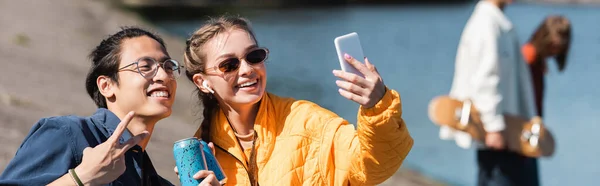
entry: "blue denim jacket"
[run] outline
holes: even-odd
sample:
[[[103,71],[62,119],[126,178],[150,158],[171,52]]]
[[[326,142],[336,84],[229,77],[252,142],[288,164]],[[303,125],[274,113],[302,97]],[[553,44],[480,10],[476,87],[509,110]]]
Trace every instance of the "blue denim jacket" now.
[[[15,156],[8,165],[0,177],[0,185],[45,185],[57,179],[67,173],[69,169],[73,168],[80,164],[82,160],[83,149],[89,146],[93,147],[105,141],[109,138],[120,122],[119,118],[109,110],[100,108],[91,117],[63,116],[44,118],[40,119],[32,128],[22,143]],[[125,153],[126,171],[117,179],[108,185],[125,185],[129,186],[142,185],[172,185],[170,182],[164,179],[157,174],[146,152],[141,150],[141,147],[136,145]],[[123,143],[133,136],[126,130],[119,140]]]

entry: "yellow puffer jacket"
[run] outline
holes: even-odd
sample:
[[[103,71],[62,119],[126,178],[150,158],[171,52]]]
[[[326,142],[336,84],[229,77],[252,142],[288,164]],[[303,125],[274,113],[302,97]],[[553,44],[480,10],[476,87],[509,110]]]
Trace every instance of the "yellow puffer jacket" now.
[[[357,130],[345,120],[334,113],[311,102],[279,97],[273,94],[267,93],[262,99],[254,127],[257,137],[255,142],[256,152],[256,159],[258,170],[257,179],[260,185],[373,185],[381,183],[393,175],[399,168],[412,147],[413,141],[401,116],[402,112],[400,97],[396,91],[388,89],[380,102],[370,109],[359,107]],[[250,149],[243,151],[223,112],[219,111],[218,115],[212,123],[211,131],[211,141],[215,144],[216,156],[227,177],[227,185],[250,185],[247,162],[250,156]],[[194,135],[199,138],[200,130]]]

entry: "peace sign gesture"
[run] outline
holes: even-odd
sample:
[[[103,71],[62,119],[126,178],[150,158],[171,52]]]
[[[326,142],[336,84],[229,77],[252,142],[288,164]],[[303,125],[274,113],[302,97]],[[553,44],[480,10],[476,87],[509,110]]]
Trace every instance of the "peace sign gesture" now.
[[[371,64],[367,58],[365,58],[365,64],[363,64],[348,54],[344,54],[345,61],[346,61],[364,75],[364,78],[355,74],[338,70],[333,70],[333,74],[337,77],[343,80],[336,80],[336,84],[340,87],[339,92],[342,96],[350,100],[357,102],[365,108],[371,108],[382,99],[385,93],[386,89],[382,79],[376,69],[374,65]]]
[[[113,134],[104,142],[93,148],[89,147],[84,149],[83,154],[82,163],[74,169],[76,173],[82,182],[86,185],[98,185],[110,183],[118,178],[126,169],[124,154],[143,139],[149,135],[148,131],[145,131],[140,134],[133,137],[121,145],[119,139],[134,116],[134,112],[132,111],[127,114],[119,124]]]

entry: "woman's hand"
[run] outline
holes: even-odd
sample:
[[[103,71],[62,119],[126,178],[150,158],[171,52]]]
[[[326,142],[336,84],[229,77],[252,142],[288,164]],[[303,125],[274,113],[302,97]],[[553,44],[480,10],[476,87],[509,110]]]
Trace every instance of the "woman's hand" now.
[[[199,185],[199,186],[203,186],[207,185],[212,186],[219,186],[221,185],[219,181],[216,177],[213,171],[203,170],[201,170],[194,175],[193,178],[197,180],[204,178],[204,179]],[[174,171],[177,175],[179,180],[179,176],[177,167],[176,168],[175,166]]]
[[[213,171],[205,170],[201,170],[192,177],[197,180],[204,178],[204,180],[198,185],[201,186],[220,186],[221,184],[217,178],[216,177]]]
[[[97,185],[106,184],[116,180],[119,176],[123,174],[126,169],[125,160],[124,156],[127,151],[138,143],[150,134],[146,131],[133,137],[121,145],[118,140],[125,130],[126,130],[129,123],[135,114],[132,111],[125,116],[112,135],[104,142],[93,148],[89,147],[84,149],[83,154],[82,163],[75,168],[75,172],[83,183],[86,185]]]
[[[208,145],[212,151],[212,154],[215,155],[215,151],[214,144],[211,142],[209,142]],[[180,178],[179,179],[178,169],[176,165],[174,168],[175,175],[176,174],[178,178],[179,180]]]
[[[336,80],[336,84],[340,87],[339,92],[342,96],[350,100],[357,102],[365,108],[371,108],[382,99],[385,93],[386,89],[382,79],[376,69],[375,66],[371,64],[367,58],[365,58],[365,64],[362,63],[345,53],[345,60],[365,76],[364,78],[355,74],[338,70],[333,70],[333,74],[337,77],[343,80]]]

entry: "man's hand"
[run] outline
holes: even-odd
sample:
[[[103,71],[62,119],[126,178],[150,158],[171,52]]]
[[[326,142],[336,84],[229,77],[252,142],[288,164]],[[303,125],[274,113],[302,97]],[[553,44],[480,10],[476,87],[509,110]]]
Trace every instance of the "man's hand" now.
[[[485,141],[486,146],[493,149],[497,150],[501,150],[505,148],[504,138],[503,137],[501,133],[502,132],[490,132],[486,134]]]

